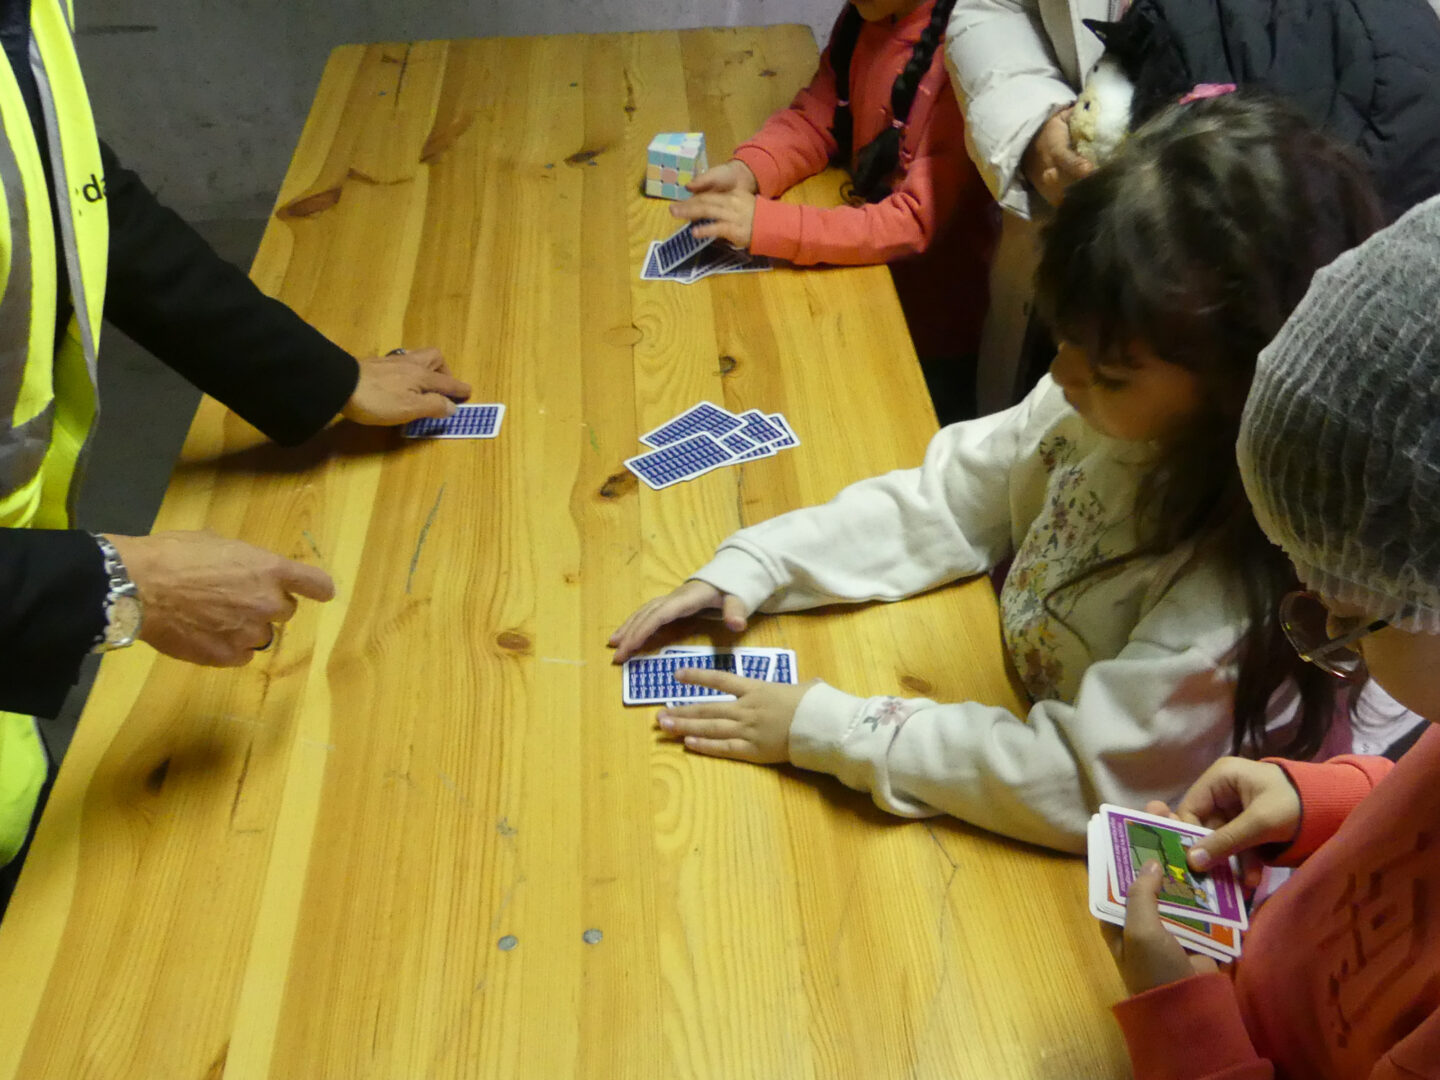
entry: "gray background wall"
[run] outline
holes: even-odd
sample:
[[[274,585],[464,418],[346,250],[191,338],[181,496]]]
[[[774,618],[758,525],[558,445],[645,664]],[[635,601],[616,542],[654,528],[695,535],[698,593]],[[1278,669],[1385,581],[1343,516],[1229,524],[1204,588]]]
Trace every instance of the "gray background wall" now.
[[[327,0],[76,0],[79,49],[100,129],[120,154],[171,206],[194,221],[262,217],[269,212],[330,50],[338,44],[372,41],[680,28],[697,26],[805,23],[824,37],[840,8],[837,0]]]

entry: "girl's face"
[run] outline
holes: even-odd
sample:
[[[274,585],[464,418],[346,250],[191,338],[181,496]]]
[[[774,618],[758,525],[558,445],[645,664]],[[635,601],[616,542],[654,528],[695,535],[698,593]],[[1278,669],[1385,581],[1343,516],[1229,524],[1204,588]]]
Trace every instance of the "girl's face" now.
[[[1370,675],[1396,701],[1427,720],[1440,721],[1440,680],[1435,679],[1435,671],[1440,665],[1440,636],[1409,632],[1390,627],[1385,627],[1356,641],[1353,647],[1363,656]],[[1375,615],[1322,597],[1330,616],[1329,631],[1332,637],[1340,636],[1363,622],[1390,614]]]
[[[854,6],[865,21],[874,22],[891,17],[908,15],[921,6],[924,0],[852,0]]]
[[[1162,360],[1141,343],[1130,348],[1131,365],[1093,366],[1086,351],[1068,343],[1061,344],[1049,372],[1063,391],[1065,397],[1085,421],[1102,434],[1117,439],[1141,442],[1165,442],[1180,435],[1203,411],[1206,403],[1199,377],[1187,368]]]

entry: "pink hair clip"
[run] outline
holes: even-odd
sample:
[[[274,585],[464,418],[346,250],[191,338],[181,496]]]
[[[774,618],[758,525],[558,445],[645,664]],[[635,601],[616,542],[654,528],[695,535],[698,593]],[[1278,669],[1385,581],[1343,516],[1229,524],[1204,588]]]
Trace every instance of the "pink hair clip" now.
[[[1195,86],[1178,100],[1180,104],[1186,104],[1201,100],[1218,97],[1237,91],[1236,83],[1202,83]]]

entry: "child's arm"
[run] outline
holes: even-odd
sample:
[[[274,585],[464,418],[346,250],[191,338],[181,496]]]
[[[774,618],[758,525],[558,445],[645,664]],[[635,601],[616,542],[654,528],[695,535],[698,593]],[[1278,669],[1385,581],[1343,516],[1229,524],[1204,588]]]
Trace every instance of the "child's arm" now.
[[[1075,101],[1076,89],[1069,84],[1056,58],[1041,17],[1038,0],[957,0],[947,28],[946,54],[955,90],[965,104],[966,137],[972,159],[998,203],[1026,218],[1045,204],[1027,186],[1022,165],[1028,147],[1047,120],[1059,109]]]
[[[863,265],[881,263],[923,252],[962,206],[977,209],[988,204],[964,147],[964,126],[959,107],[945,80],[927,82],[927,88],[938,91],[910,158],[891,195],[878,203],[824,208],[758,198],[755,203],[750,252],[790,260],[797,264]],[[917,101],[911,116],[921,115],[921,102]],[[770,195],[762,181],[761,196]]]
[[[1102,801],[1140,807],[1156,799],[1172,804],[1210,763],[1228,751],[1236,664],[1232,655],[1243,617],[1217,570],[1198,567],[1177,580],[1136,628],[1119,656],[1090,665],[1073,704],[1048,699],[1033,705],[1026,718],[976,701],[941,705],[927,700],[855,697],[823,684],[812,689],[800,703],[790,730],[790,761],[802,767],[830,772],[851,787],[869,791],[882,809],[913,818],[945,812],[1004,835],[1067,851],[1084,852],[1088,818]]]
[[[1282,759],[1264,759],[1283,769],[1299,797],[1301,808],[1299,831],[1292,842],[1266,860],[1276,865],[1296,867],[1335,833],[1358,803],[1388,774],[1394,763],[1380,756],[1342,755],[1321,763],[1291,761]]]
[[[1010,508],[1012,472],[1018,462],[1033,459],[1035,444],[1066,404],[1058,391],[1043,387],[1011,410],[944,428],[931,440],[923,465],[851,484],[827,504],[794,511],[735,533],[721,544],[713,560],[691,576],[741,600],[744,613],[793,611],[832,603],[899,599],[992,567],[1014,550],[1013,523]]]
[[[798,93],[789,107],[772,115],[757,133],[735,150],[733,157],[746,165],[754,175],[761,196],[773,199],[802,180],[820,173],[828,167],[837,147],[832,131],[837,103],[835,79],[828,46],[821,56],[818,70],[812,82]]]

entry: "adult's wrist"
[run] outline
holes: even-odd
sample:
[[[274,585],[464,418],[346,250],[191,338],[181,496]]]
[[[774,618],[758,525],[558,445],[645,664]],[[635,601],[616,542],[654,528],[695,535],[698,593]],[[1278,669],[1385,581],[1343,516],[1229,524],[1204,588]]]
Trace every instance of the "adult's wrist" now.
[[[103,603],[104,624],[94,641],[91,652],[101,653],[127,647],[139,640],[144,613],[144,605],[137,585],[132,578],[125,559],[115,541],[129,539],[101,534],[91,534],[101,553],[107,588]]]

